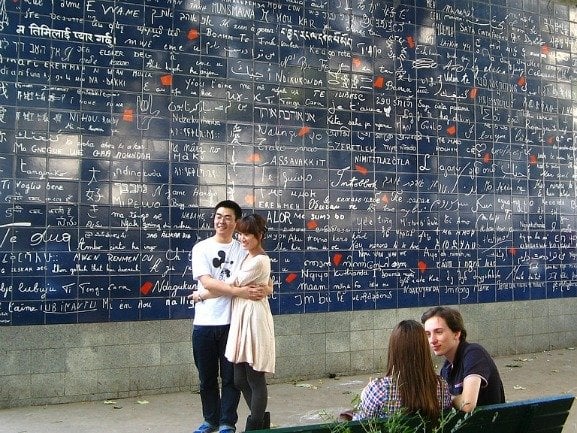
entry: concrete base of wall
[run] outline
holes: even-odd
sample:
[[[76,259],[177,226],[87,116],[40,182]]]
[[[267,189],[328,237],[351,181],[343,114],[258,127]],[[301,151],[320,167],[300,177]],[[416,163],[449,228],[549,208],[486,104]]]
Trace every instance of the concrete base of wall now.
[[[0,327],[0,408],[88,401],[197,390],[197,376],[192,357],[190,320],[16,327]],[[275,316],[277,351],[277,373],[269,378],[270,382],[277,382],[382,371],[385,367],[388,338],[393,327],[401,320],[409,318],[418,320],[425,308],[347,312]],[[577,345],[577,298],[551,300],[465,305],[459,307],[465,318],[469,340],[481,343],[495,356],[535,352]]]

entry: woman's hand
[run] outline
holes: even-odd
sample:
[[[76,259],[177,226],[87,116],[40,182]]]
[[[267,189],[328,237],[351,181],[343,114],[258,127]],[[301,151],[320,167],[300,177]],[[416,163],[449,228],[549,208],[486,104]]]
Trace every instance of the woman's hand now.
[[[266,295],[265,286],[248,285],[250,286],[244,286],[235,288],[237,289],[235,295],[249,300],[256,301],[263,299]]]

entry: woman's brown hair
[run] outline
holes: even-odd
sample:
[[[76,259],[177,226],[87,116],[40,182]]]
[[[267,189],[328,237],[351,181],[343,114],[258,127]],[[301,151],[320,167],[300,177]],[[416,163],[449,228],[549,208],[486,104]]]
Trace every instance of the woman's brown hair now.
[[[419,413],[428,420],[437,421],[441,412],[437,391],[439,378],[434,369],[432,358],[425,330],[421,324],[413,320],[404,320],[397,325],[391,334],[388,347],[387,376],[391,376],[396,382],[400,396],[402,407],[410,413]]]
[[[244,217],[237,222],[236,229],[239,233],[251,234],[255,236],[262,241],[267,231],[266,220],[261,216],[257,214],[251,214]]]

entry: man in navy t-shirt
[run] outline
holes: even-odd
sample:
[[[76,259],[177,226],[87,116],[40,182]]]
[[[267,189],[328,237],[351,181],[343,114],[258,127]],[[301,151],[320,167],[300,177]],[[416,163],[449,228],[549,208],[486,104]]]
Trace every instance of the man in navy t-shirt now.
[[[424,313],[421,318],[431,347],[436,356],[445,356],[445,362],[441,370],[441,375],[448,382],[453,399],[453,406],[465,412],[470,412],[478,406],[505,402],[504,388],[497,368],[493,360],[486,350],[478,344],[466,342],[466,332],[461,314],[457,310],[446,307],[433,307]]]

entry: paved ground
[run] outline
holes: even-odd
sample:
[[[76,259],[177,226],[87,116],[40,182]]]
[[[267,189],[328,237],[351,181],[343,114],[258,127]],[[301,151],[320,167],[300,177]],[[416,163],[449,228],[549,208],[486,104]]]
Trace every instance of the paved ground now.
[[[201,421],[199,395],[190,393],[158,395],[104,402],[94,402],[0,410],[0,433],[190,433]],[[331,420],[344,409],[350,408],[353,399],[368,381],[369,376],[352,376],[303,382],[269,385],[271,419],[274,426],[284,426],[322,422]],[[511,401],[547,395],[564,394],[577,395],[577,350],[568,349],[497,358],[497,363],[505,384],[507,400]],[[577,433],[577,404],[575,402],[563,433]],[[240,420],[246,419],[247,409],[242,401],[239,410]],[[244,427],[244,421],[238,424],[241,431]]]

